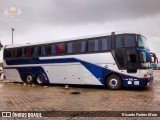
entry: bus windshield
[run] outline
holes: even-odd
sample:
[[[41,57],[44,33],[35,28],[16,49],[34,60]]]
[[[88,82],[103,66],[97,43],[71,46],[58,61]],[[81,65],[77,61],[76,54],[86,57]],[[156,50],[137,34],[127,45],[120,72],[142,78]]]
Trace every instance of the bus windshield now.
[[[144,52],[140,52],[140,64],[142,69],[149,69],[151,67],[151,63],[147,61],[146,53]]]
[[[147,63],[141,63],[141,68],[143,69],[147,69],[151,68],[151,66],[150,62],[145,62]]]
[[[138,47],[141,47],[149,50],[149,48],[148,43],[146,38],[142,36],[138,36]]]

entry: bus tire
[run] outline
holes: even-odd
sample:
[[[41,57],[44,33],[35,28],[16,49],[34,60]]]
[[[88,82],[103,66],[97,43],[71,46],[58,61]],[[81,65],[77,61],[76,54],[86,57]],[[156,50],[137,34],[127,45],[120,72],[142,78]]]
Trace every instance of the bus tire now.
[[[44,75],[39,73],[39,74],[36,75],[35,79],[37,84],[39,85],[43,85],[45,83],[45,79]]]
[[[112,90],[118,90],[122,88],[122,82],[121,78],[117,75],[111,75],[107,78],[106,83],[107,87]]]
[[[26,74],[25,77],[25,82],[29,84],[33,83],[34,81],[32,74]]]

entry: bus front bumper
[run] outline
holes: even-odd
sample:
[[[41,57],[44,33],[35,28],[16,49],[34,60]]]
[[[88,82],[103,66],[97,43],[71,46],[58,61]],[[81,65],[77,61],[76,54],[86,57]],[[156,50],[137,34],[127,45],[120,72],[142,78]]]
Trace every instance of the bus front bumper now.
[[[148,78],[139,78],[138,80],[134,80],[130,81],[131,80],[123,80],[123,86],[128,87],[144,87],[150,85],[153,81],[154,77],[152,76]]]

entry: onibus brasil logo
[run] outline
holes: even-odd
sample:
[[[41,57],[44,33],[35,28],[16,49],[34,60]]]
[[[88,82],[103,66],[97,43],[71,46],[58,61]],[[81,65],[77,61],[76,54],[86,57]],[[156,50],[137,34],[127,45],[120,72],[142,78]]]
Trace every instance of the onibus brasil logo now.
[[[17,16],[21,14],[21,10],[20,9],[13,6],[12,7],[6,8],[5,11],[5,15],[13,17]]]

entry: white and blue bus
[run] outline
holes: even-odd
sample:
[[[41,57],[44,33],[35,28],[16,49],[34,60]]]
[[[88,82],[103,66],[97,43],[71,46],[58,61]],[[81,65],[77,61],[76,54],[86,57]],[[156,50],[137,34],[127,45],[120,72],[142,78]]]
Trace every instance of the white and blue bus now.
[[[113,32],[108,35],[106,34],[94,36],[72,39],[55,41],[40,43],[20,45],[6,45],[4,49],[4,58],[3,65],[4,69],[5,79],[13,81],[31,83],[36,83],[42,85],[46,83],[55,84],[70,84],[93,85],[102,85],[111,89],[119,89],[123,86],[130,87],[143,87],[149,85],[153,80],[153,70],[151,67],[151,62],[155,62],[155,60],[152,60],[150,56],[152,54],[156,59],[156,56],[150,52],[147,42],[147,39],[143,36],[139,34],[131,33],[117,33]]]

